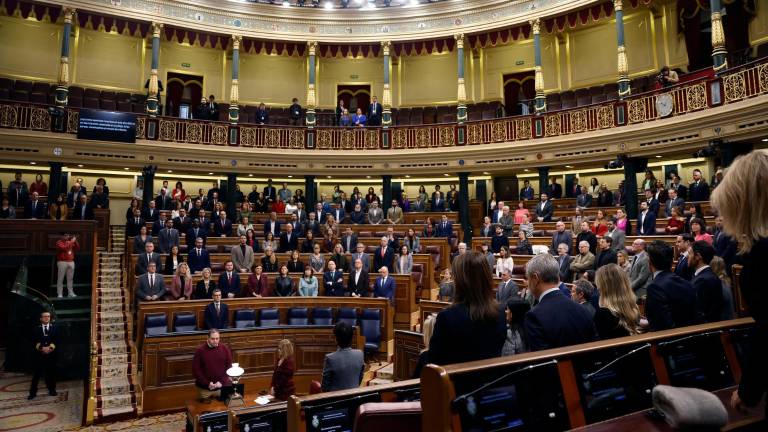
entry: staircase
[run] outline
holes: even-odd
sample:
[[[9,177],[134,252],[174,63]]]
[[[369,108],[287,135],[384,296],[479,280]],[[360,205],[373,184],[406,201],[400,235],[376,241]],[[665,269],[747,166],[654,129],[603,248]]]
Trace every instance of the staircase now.
[[[137,365],[135,348],[132,341],[132,315],[130,301],[130,296],[123,272],[123,255],[125,243],[124,226],[112,226],[110,230],[111,246],[109,252],[98,252],[98,280],[95,292],[97,309],[93,312],[96,334],[92,336],[96,354],[94,393],[95,403],[94,421],[102,422],[113,416],[128,417],[137,415],[139,410],[139,393],[137,389],[136,369]]]

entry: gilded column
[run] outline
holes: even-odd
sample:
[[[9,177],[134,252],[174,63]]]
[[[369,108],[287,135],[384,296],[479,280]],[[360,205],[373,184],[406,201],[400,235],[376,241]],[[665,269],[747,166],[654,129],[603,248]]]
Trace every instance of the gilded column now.
[[[391,42],[389,41],[382,42],[382,48],[384,63],[383,65],[384,69],[383,92],[382,97],[383,112],[382,119],[382,125],[386,127],[390,126],[392,122],[391,117],[391,103],[390,74],[390,58]]]
[[[234,124],[238,123],[239,119],[239,108],[238,104],[239,98],[239,86],[238,82],[239,76],[239,52],[240,44],[242,40],[242,36],[238,35],[232,35],[233,45],[232,68],[232,79],[230,95],[229,116],[229,121]]]
[[[160,41],[160,34],[163,27],[162,23],[152,22],[152,58],[150,75],[148,89],[148,96],[146,102],[146,111],[151,116],[157,116],[159,113],[159,94],[158,71],[159,63]]]
[[[308,80],[307,97],[306,124],[309,128],[315,126],[316,122],[316,115],[315,111],[316,103],[316,91],[315,87],[316,81],[316,61],[317,41],[308,41],[308,52],[309,56],[308,61]]]
[[[630,95],[631,92],[628,68],[628,63],[625,46],[623,15],[623,0],[613,0],[616,18],[618,50],[617,56],[618,76],[618,90],[619,98],[624,98]]]
[[[462,123],[467,120],[466,93],[464,74],[464,34],[459,34],[454,36],[456,41],[458,64],[458,74],[457,97],[458,101],[457,118],[458,123]]]
[[[544,82],[542,68],[541,40],[540,35],[540,19],[537,19],[530,21],[534,40],[534,48],[535,54],[534,58],[535,84],[535,103],[534,107],[537,114],[546,112],[546,98],[544,92]]]
[[[727,58],[727,53],[725,45],[725,38],[721,15],[721,0],[710,0],[711,18],[711,41],[713,49],[712,54],[714,72],[719,72],[728,67]]]
[[[68,104],[69,66],[70,44],[73,17],[75,10],[70,8],[63,8],[64,24],[62,39],[61,52],[58,77],[58,83],[55,94],[55,105],[64,107]]]

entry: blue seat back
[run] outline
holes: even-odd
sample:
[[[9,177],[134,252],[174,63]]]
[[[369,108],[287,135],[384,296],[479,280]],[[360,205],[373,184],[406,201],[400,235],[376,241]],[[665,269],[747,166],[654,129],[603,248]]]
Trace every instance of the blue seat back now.
[[[174,314],[174,319],[173,332],[188,332],[197,330],[196,325],[196,318],[194,312],[179,312]]]
[[[332,325],[332,308],[313,308],[313,325]]]
[[[260,326],[263,327],[275,326],[279,325],[279,313],[278,309],[274,308],[265,308],[260,310]]]
[[[256,314],[254,309],[240,309],[234,311],[234,328],[247,328],[256,327]]]
[[[347,307],[343,307],[338,310],[337,322],[345,322],[353,327],[357,325],[357,310],[354,308]]]
[[[308,312],[308,308],[304,307],[299,307],[297,308],[290,308],[288,311],[288,325],[309,325]]]
[[[167,322],[166,314],[162,313],[156,314],[149,314],[145,315],[145,335],[150,336],[164,334],[168,333]]]
[[[360,318],[360,329],[361,333],[365,338],[365,351],[378,351],[380,340],[381,342],[381,332],[380,328],[381,324],[381,309],[364,309]]]

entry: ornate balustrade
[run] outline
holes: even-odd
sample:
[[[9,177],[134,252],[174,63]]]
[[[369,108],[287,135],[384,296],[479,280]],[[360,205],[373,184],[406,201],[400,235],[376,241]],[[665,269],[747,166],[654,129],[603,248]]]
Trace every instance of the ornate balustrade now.
[[[668,88],[640,94],[629,98],[535,115],[511,117],[458,124],[451,123],[411,126],[350,128],[338,127],[299,127],[238,124],[137,115],[136,135],[138,140],[158,141],[209,145],[275,149],[354,150],[420,149],[489,144],[570,136],[583,133],[655,121],[663,118],[683,116],[690,113],[737,102],[768,93],[768,58],[724,72],[721,76],[703,77]],[[48,106],[5,101],[0,103],[0,128],[48,131],[53,129],[54,120]],[[79,119],[78,108],[66,108],[66,133],[77,134]]]

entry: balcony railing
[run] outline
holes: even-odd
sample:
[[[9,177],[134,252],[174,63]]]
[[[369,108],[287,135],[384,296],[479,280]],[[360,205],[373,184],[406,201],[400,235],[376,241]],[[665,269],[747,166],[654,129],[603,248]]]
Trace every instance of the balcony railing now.
[[[719,76],[706,76],[671,87],[636,95],[629,98],[535,115],[519,116],[463,123],[450,123],[410,126],[348,128],[342,127],[299,127],[226,123],[137,115],[136,138],[140,140],[159,141],[194,144],[272,149],[356,150],[417,149],[489,144],[567,136],[658,120],[664,117],[657,109],[659,98],[672,99],[672,111],[665,116],[677,117],[726,104],[730,104],[768,93],[768,57],[727,71]],[[54,122],[47,106],[6,101],[0,101],[0,128],[52,131]],[[75,108],[66,108],[65,133],[77,134],[80,112]]]

